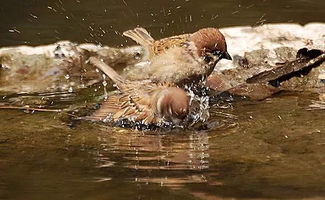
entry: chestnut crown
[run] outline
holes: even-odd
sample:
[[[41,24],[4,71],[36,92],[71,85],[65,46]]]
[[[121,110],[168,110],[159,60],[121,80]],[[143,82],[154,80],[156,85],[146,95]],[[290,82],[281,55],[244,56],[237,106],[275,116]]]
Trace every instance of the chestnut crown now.
[[[207,53],[218,56],[221,58],[219,59],[223,58],[231,60],[232,59],[228,52],[227,51],[227,46],[224,35],[216,28],[204,28],[192,34],[190,40],[194,42],[195,45],[198,50],[198,55],[204,57]]]
[[[161,102],[158,108],[163,115],[168,118],[173,118],[184,119],[187,115],[189,111],[189,102],[190,100],[185,91],[179,88],[173,87],[171,87],[164,91],[164,94]]]

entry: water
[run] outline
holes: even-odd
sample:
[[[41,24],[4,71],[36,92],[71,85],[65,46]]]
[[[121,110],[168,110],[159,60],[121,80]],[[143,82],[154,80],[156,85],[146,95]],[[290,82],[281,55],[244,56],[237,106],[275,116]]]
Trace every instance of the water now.
[[[180,199],[247,198],[305,198],[324,197],[325,172],[324,168],[325,158],[325,137],[324,110],[307,111],[309,105],[316,96],[311,94],[302,94],[283,93],[271,99],[259,102],[244,100],[234,102],[227,108],[213,107],[210,122],[211,127],[207,130],[174,130],[170,132],[144,132],[108,127],[83,121],[72,127],[62,121],[63,115],[56,113],[39,113],[29,114],[15,110],[0,110],[0,184],[0,199],[165,199]]]
[[[219,102],[219,107],[212,107],[208,130],[175,130],[167,132],[155,131],[144,132],[105,126],[84,121],[70,124],[65,114],[46,112],[27,113],[20,110],[0,110],[0,199],[172,199],[325,199],[325,138],[324,109],[308,110],[310,104],[318,97],[314,94],[285,92],[263,101],[251,101],[243,99],[236,99],[232,102]],[[11,0],[1,0],[0,13],[0,46],[6,46],[26,44],[35,45],[50,43],[63,39],[79,42],[93,42],[116,46],[134,44],[120,36],[120,32],[138,25],[146,27],[157,37],[196,30],[200,27],[213,26],[253,25],[274,22],[297,22],[302,24],[313,21],[323,21],[325,2],[321,0],[307,1],[300,0],[284,1],[229,1],[225,2],[207,1],[158,1],[100,0],[92,1],[78,0],[74,1],[36,0],[27,1]],[[93,88],[66,94],[45,94],[50,108],[66,108],[92,101],[104,93],[102,88],[95,93]]]
[[[78,42],[92,42],[106,44],[110,46],[119,46],[122,44],[135,44],[131,41],[126,43],[126,37],[121,37],[120,33],[138,25],[145,27],[157,38],[174,34],[179,34],[183,32],[193,32],[200,28],[210,26],[224,27],[240,25],[256,25],[266,23],[291,22],[304,24],[309,22],[324,21],[324,0],[262,0],[258,1],[254,0],[234,0],[222,1],[204,0],[200,1],[196,0],[168,0],[164,1],[158,0],[95,0],[91,1],[81,0],[31,0],[27,1],[15,0],[1,0],[0,13],[0,46],[6,46],[26,44],[37,45],[56,42],[58,40],[70,40]]]

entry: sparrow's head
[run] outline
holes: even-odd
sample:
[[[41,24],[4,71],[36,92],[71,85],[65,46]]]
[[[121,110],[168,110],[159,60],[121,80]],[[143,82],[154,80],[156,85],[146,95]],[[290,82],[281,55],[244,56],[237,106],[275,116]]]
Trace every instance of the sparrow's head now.
[[[198,55],[203,58],[205,62],[209,64],[214,66],[219,60],[225,58],[223,59],[233,60],[227,51],[227,46],[224,35],[216,28],[204,28],[192,34],[190,40],[193,41],[198,51]]]
[[[189,104],[190,100],[185,91],[179,88],[173,87],[169,87],[162,91],[159,95],[159,97],[157,103],[157,107],[158,111],[162,117],[163,117],[174,122],[177,121],[182,120],[188,115],[189,111]]]

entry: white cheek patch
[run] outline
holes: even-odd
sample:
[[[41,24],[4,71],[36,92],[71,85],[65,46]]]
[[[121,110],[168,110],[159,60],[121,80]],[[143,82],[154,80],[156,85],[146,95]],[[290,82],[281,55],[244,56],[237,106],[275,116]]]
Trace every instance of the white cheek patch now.
[[[214,55],[210,53],[207,53],[208,57],[209,55],[211,59],[209,63],[207,64],[212,65],[213,65],[219,60],[219,56]]]
[[[214,64],[216,60],[214,58],[210,60],[212,61],[209,62],[209,66],[210,65]]]

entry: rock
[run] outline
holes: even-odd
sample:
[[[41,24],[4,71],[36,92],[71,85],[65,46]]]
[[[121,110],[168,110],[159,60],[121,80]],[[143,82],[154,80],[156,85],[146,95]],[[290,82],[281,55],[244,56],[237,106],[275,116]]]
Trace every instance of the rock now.
[[[247,95],[254,94],[253,98],[265,96],[255,94],[253,88],[262,93],[264,88],[264,93],[269,94],[270,84],[281,90],[302,90],[324,93],[324,82],[325,76],[323,60],[317,58],[300,59],[296,57],[298,51],[303,48],[312,49],[317,49],[324,52],[325,48],[325,23],[311,23],[303,26],[296,24],[268,24],[256,27],[250,27],[246,26],[225,28],[220,29],[226,37],[229,52],[234,59],[232,63],[223,59],[218,63],[214,72],[207,82],[210,87],[218,91],[228,91]],[[138,64],[142,57],[144,50],[140,47],[134,47],[122,49],[113,48],[91,44],[75,44],[68,41],[61,41],[51,45],[32,47],[25,46],[4,48],[0,48],[0,93],[42,93],[58,91],[67,92],[88,86],[103,80],[102,75],[85,63],[89,56],[99,57],[115,69],[122,69],[129,65],[128,69],[135,68],[135,75],[142,70],[136,70],[135,64],[141,68]],[[308,62],[315,59],[316,64],[308,68]],[[276,85],[277,80],[282,84]],[[290,68],[289,64],[295,65]],[[307,73],[302,69],[307,69]]]
[[[133,64],[141,57],[141,48],[137,47],[132,47],[124,49],[120,49],[100,46],[92,44],[82,44],[78,45],[68,41],[61,41],[51,45],[34,47],[24,46],[4,48],[0,49],[0,93],[45,93],[57,91],[64,91],[68,92],[77,89],[86,87],[102,80],[101,74],[96,72],[94,67],[88,66],[85,62],[89,56],[94,55],[103,59],[108,63],[113,66]]]
[[[267,84],[259,84],[261,83],[250,84],[244,83],[228,90],[226,91],[232,94],[240,95],[241,96],[245,96],[249,97],[254,100],[261,100],[271,96],[276,93],[277,93],[281,91],[280,89]]]
[[[325,93],[325,84],[324,77],[323,77],[325,73],[325,62],[323,61],[321,65],[316,68],[311,69],[309,73],[307,74],[302,74],[298,76],[293,77],[286,81],[282,83],[281,82],[280,88],[284,90],[297,91],[309,91],[313,92],[320,93],[320,94]]]
[[[325,61],[325,55],[324,53],[320,51],[314,50],[307,51],[306,49],[301,49],[300,51],[299,49],[297,56],[299,57],[294,60],[289,62],[279,63],[278,64],[274,66],[270,66],[270,70],[267,70],[251,77],[246,80],[247,83],[264,83],[268,82],[273,85],[276,86],[282,82],[290,79],[291,77],[296,76],[302,74],[308,74],[311,69],[315,67],[317,67]],[[301,58],[299,52],[301,51],[306,51],[306,55],[301,55]],[[317,52],[314,56],[311,52]]]
[[[292,24],[270,24],[257,27],[237,27],[220,29],[225,34],[229,51],[234,59],[232,63],[222,60],[218,63],[214,72],[207,80],[207,85],[211,88],[217,91],[226,91],[234,94],[247,96],[256,99],[262,99],[281,90],[288,90],[309,91],[323,93],[325,88],[324,82],[325,72],[323,65],[325,60],[325,24],[321,23],[312,23],[304,26]]]
[[[317,49],[325,50],[325,23],[310,23],[303,26],[302,25],[286,23],[282,23],[280,24],[267,24],[255,27],[244,26],[224,28],[220,29],[226,38],[229,53],[234,57],[236,55],[244,57],[247,52],[252,52],[255,50],[266,50],[268,55],[263,54],[269,64],[273,65],[284,60],[281,56],[277,56],[282,50],[277,49],[285,47],[285,48],[289,49],[289,55],[292,48],[297,52],[300,48]],[[219,70],[227,69],[236,67],[236,64],[222,60],[217,64],[216,69]],[[283,58],[287,61],[291,61],[290,58],[294,59],[295,53],[293,55]]]

